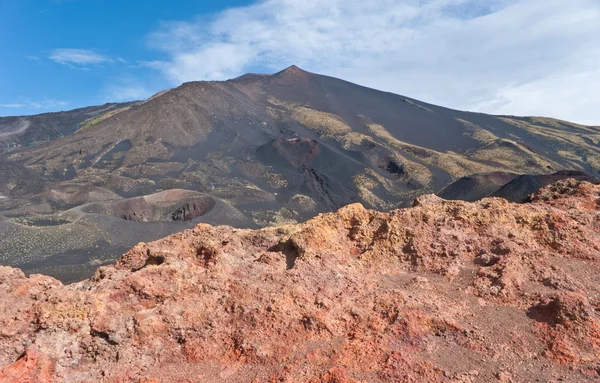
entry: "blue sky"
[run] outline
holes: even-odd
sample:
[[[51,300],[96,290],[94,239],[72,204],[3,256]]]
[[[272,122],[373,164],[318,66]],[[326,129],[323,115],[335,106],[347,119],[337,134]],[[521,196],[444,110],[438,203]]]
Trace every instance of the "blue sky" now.
[[[159,27],[162,20],[185,20],[194,15],[211,14],[225,8],[244,5],[249,1],[204,1],[182,0],[173,1],[111,0],[0,0],[0,87],[0,104],[10,106],[0,107],[0,115],[31,114],[72,108],[94,104],[145,97],[151,92],[170,87],[170,82],[156,70],[140,65],[140,61],[155,61],[164,57],[164,53],[149,47],[148,34]],[[84,60],[81,65],[68,59]]]
[[[556,117],[582,123],[600,125],[600,11],[600,0],[309,0],[220,1],[58,0],[0,0],[0,115],[34,114],[108,102],[145,98],[160,90],[194,80],[223,80],[254,71],[269,73],[293,64],[314,72],[330,75],[375,88],[401,94],[448,107],[497,114],[535,115]]]

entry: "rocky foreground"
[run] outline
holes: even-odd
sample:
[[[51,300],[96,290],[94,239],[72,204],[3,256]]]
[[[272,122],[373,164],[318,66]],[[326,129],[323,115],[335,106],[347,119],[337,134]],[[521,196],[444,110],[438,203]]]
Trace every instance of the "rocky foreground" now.
[[[600,380],[600,186],[567,179],[536,192],[531,203],[518,205],[494,197],[474,203],[445,201],[433,196],[420,197],[413,208],[383,213],[367,210],[357,203],[301,224],[253,231],[203,225],[149,244],[138,244],[114,266],[100,268],[92,279],[67,286],[47,276],[35,275],[28,278],[18,269],[0,267],[0,382],[497,382],[580,382]]]

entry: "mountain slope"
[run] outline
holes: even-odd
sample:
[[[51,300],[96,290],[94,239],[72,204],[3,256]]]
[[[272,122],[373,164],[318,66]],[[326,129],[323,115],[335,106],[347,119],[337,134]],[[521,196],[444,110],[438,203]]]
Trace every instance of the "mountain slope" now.
[[[490,195],[493,196],[503,198],[509,201],[521,203],[528,201],[531,195],[540,189],[556,182],[562,179],[569,178],[581,181],[596,183],[600,182],[598,178],[594,177],[582,172],[572,171],[560,171],[556,173],[545,175],[522,175],[515,178]]]
[[[483,174],[477,174],[461,178],[439,191],[436,195],[448,200],[460,200],[472,202],[487,197],[498,197],[503,198],[511,202],[523,203],[529,200],[530,196],[541,188],[561,180],[570,178],[580,181],[584,181],[594,183],[600,182],[599,178],[580,171],[573,171],[563,170],[552,174],[524,175],[519,175],[512,173],[506,173],[498,172]]]
[[[98,121],[96,120],[99,116],[118,112],[126,109],[134,103],[108,103],[103,105],[97,106],[86,107],[68,111],[41,114],[32,116],[20,116],[0,117],[0,150],[16,146],[27,146],[58,139],[59,138],[71,134],[81,128],[92,125]]]
[[[447,200],[461,200],[473,202],[491,195],[519,175],[513,173],[493,172],[494,173],[479,174],[463,177],[442,189],[436,194],[440,197]]]
[[[600,129],[547,119],[500,117],[456,111],[427,104],[401,96],[369,89],[340,80],[306,72],[294,66],[281,72],[268,76],[248,75],[225,82],[201,82],[187,83],[109,118],[85,130],[48,145],[12,155],[11,159],[38,171],[50,179],[71,179],[105,185],[114,191],[132,196],[167,188],[158,184],[166,173],[186,186],[208,192],[225,193],[233,188],[262,190],[273,198],[274,193],[286,195],[306,194],[325,209],[351,202],[352,198],[338,197],[334,191],[331,205],[307,185],[327,179],[369,206],[379,208],[399,206],[423,191],[435,191],[454,180],[470,174],[497,171],[520,173],[548,173],[562,169],[579,169],[594,173],[600,169],[598,142]],[[335,164],[349,170],[338,179],[318,170],[315,178],[304,174],[303,167],[315,170],[321,164]],[[290,160],[291,153],[304,150],[293,145],[297,137],[299,147],[312,139],[316,148],[308,164]],[[279,155],[261,156],[260,152],[269,152],[263,145],[274,145]],[[288,162],[293,172],[272,168]],[[131,190],[131,180],[140,185]]]
[[[580,170],[596,176],[600,170],[600,128],[583,126],[551,119],[496,116],[458,111],[432,105],[406,97],[367,88],[334,78],[310,73],[293,66],[273,75],[248,75],[222,82],[191,82],[158,94],[145,101],[102,113],[75,133],[33,148],[10,148],[0,155],[0,169],[20,169],[0,192],[10,199],[0,201],[0,211],[11,217],[36,213],[50,213],[72,208],[78,203],[94,202],[98,195],[119,199],[137,198],[173,189],[193,190],[220,202],[236,225],[256,227],[298,222],[357,201],[372,209],[387,210],[408,205],[419,195],[438,191],[459,178],[484,173],[545,174],[564,169]],[[220,224],[218,209],[203,222]],[[26,174],[33,182],[19,181],[19,174]],[[115,216],[128,216],[136,211],[125,211]],[[63,196],[67,189],[74,197]],[[99,243],[96,237],[88,243]]]

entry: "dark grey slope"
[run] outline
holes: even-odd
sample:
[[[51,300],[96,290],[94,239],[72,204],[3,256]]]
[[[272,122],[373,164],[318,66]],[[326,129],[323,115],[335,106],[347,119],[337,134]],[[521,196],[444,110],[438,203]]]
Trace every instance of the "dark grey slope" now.
[[[257,158],[264,164],[283,174],[288,183],[280,194],[283,199],[298,194],[305,194],[314,198],[322,207],[321,211],[328,211],[337,209],[345,205],[358,201],[356,188],[353,182],[352,177],[364,169],[367,165],[352,157],[352,153],[345,153],[344,149],[336,150],[323,143],[307,138],[302,138],[297,135],[282,135],[259,147],[256,152]]]
[[[15,162],[0,159],[0,195],[9,196],[24,196],[39,193],[44,189],[44,181],[42,176],[35,171]]]
[[[491,194],[491,196],[504,198],[511,202],[526,202],[531,194],[543,187],[563,179],[569,178],[596,183],[600,182],[598,178],[580,171],[561,171],[548,175],[522,175],[515,178],[495,192]]]
[[[18,144],[25,146],[32,142],[38,142],[50,140],[56,140],[60,135],[65,136],[74,133],[77,129],[79,124],[84,121],[104,113],[117,109],[125,107],[134,103],[108,103],[103,105],[87,107],[66,111],[26,116],[20,116],[0,117],[0,143],[6,148],[7,143]]]
[[[366,116],[375,123],[385,126],[393,136],[404,142],[441,151],[450,150],[460,152],[476,147],[478,142],[464,135],[466,127],[452,118],[446,117],[403,96],[375,90],[331,77],[309,73],[294,66],[272,76],[258,79],[263,82],[266,93],[282,100],[296,102],[318,110],[337,115],[350,125],[354,131],[368,134],[363,119],[359,116]]]
[[[477,174],[461,178],[446,187],[437,193],[439,197],[449,200],[461,200],[471,202],[479,200],[492,194],[518,176],[516,173],[494,172],[495,173]]]
[[[515,202],[522,203],[527,201],[530,195],[543,187],[563,179],[572,178],[586,181],[594,183],[600,182],[598,178],[581,171],[563,170],[552,174],[544,175],[520,175],[509,173],[498,172],[483,174],[476,174],[459,179],[438,192],[437,195],[448,200],[454,200],[475,201],[487,197],[498,197],[506,199],[511,202]]]
[[[364,121],[358,116],[365,116],[374,122],[382,125],[396,138],[406,143],[440,151],[451,151],[462,153],[481,147],[481,142],[470,138],[471,130],[460,121],[464,121],[493,134],[500,139],[516,140],[521,143],[530,151],[557,163],[560,167],[547,170],[551,171],[580,167],[587,172],[594,174],[598,171],[586,159],[591,153],[568,136],[581,137],[597,152],[598,147],[593,140],[585,137],[589,134],[600,134],[600,127],[587,127],[554,119],[527,117],[499,116],[455,110],[430,104],[404,96],[375,90],[331,77],[309,73],[294,66],[272,76],[258,77],[253,80],[262,82],[266,93],[282,99],[299,103],[342,117],[356,131],[365,133]],[[556,152],[561,149],[574,152],[583,157],[579,162],[563,157]],[[542,130],[530,130],[531,125]]]

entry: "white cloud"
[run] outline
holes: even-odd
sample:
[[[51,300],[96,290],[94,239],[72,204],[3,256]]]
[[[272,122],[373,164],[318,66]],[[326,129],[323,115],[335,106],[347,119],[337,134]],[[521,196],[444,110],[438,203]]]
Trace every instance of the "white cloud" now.
[[[97,65],[105,63],[111,63],[115,61],[107,56],[85,49],[71,49],[64,48],[60,49],[55,49],[49,57],[49,59],[58,63],[79,69],[85,69],[86,66],[93,65]]]
[[[109,102],[134,101],[143,100],[151,96],[153,92],[149,90],[144,86],[140,84],[131,83],[123,85],[122,84],[116,85],[110,85],[105,89],[106,101]]]
[[[0,107],[17,109],[18,108],[43,109],[53,109],[63,107],[69,104],[64,101],[52,99],[45,98],[40,100],[35,100],[27,99],[23,101],[18,103],[0,104]]]
[[[43,109],[53,109],[66,106],[68,103],[64,101],[44,98],[44,99],[36,101],[34,101],[30,100],[26,101],[26,105],[32,108]]]
[[[600,4],[597,0],[413,0],[265,0],[250,6],[234,8],[212,16],[189,22],[167,22],[149,38],[151,46],[165,53],[169,59],[146,64],[158,69],[173,83],[194,80],[231,78],[256,68],[276,71],[293,63],[312,71],[342,78],[368,86],[401,94],[448,107],[492,113],[554,116],[578,122],[600,124],[600,93],[596,90],[600,84]]]

